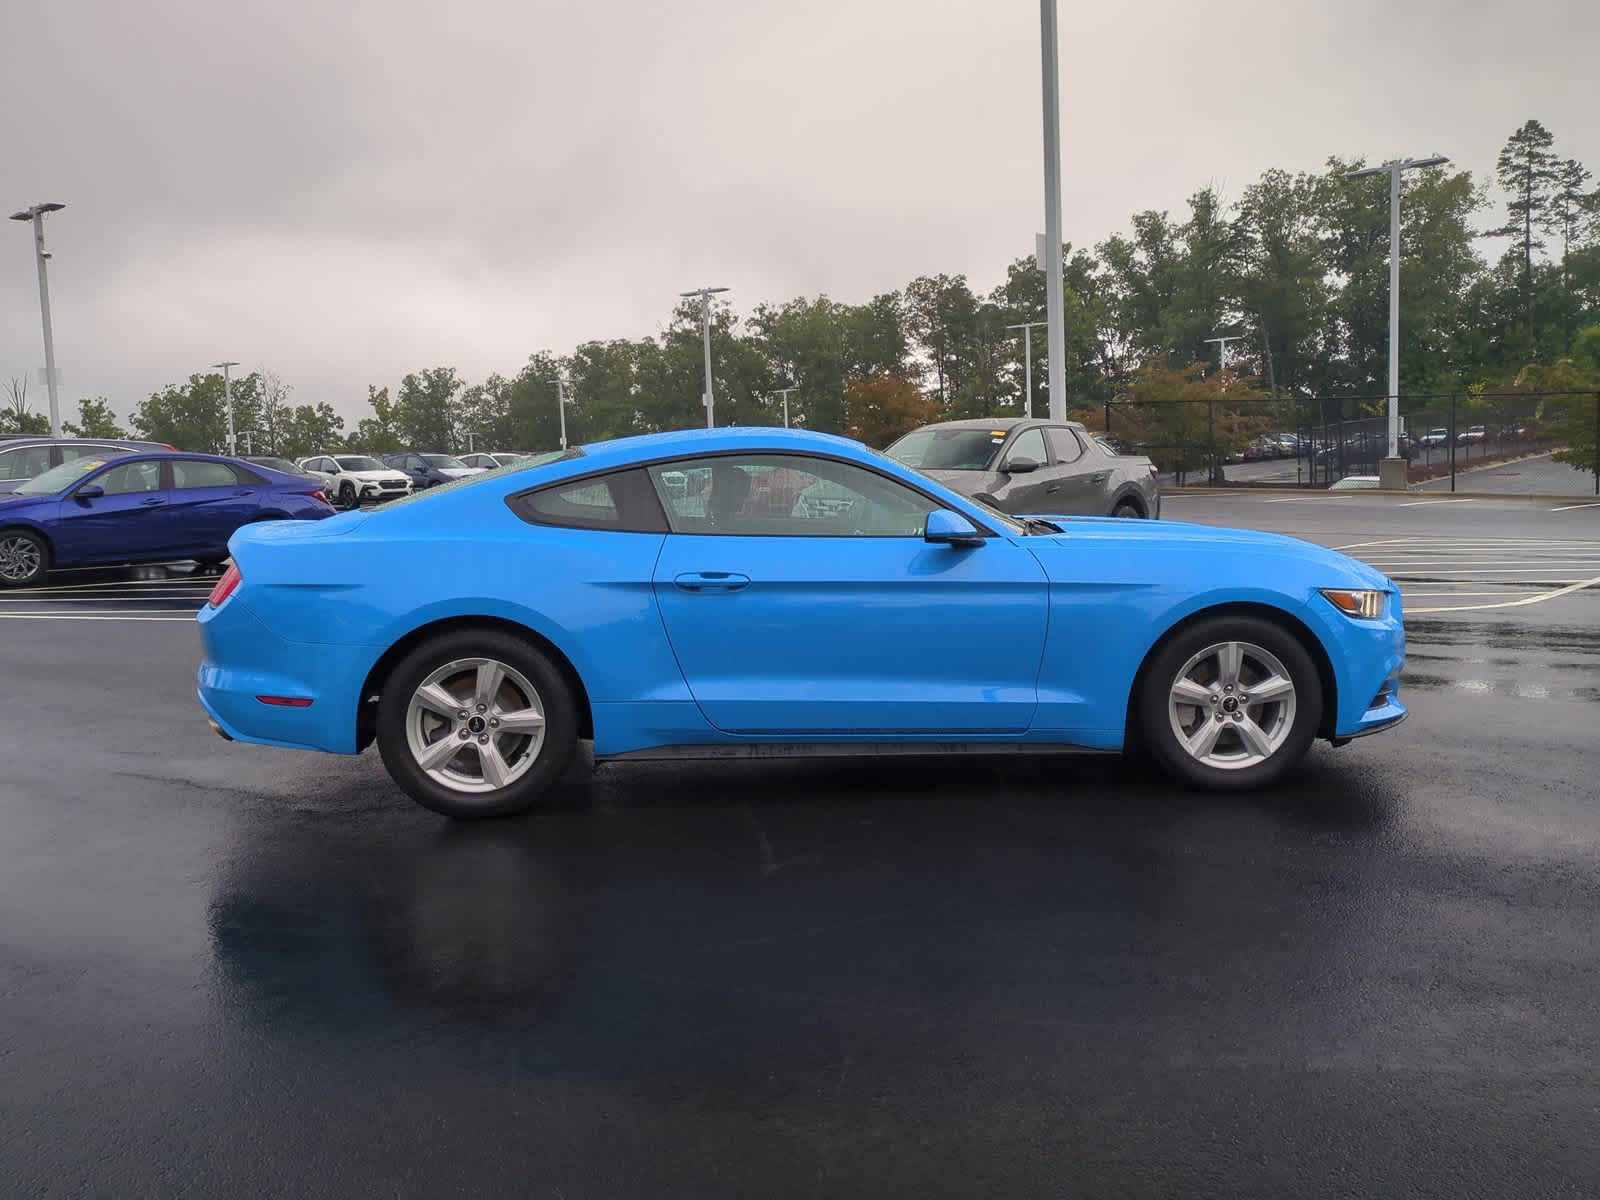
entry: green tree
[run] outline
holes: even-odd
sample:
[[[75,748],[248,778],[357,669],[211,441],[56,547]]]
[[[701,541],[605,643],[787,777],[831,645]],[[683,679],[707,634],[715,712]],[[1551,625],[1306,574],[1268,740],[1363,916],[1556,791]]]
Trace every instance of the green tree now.
[[[1488,236],[1514,238],[1512,249],[1522,265],[1521,285],[1530,341],[1535,337],[1534,314],[1534,252],[1544,248],[1545,243],[1535,233],[1548,227],[1560,171],[1559,160],[1552,150],[1553,136],[1538,120],[1530,119],[1511,135],[1499,154],[1496,171],[1499,184],[1508,196],[1505,223],[1489,232]]]
[[[1553,456],[1557,459],[1600,476],[1600,371],[1600,324],[1579,331],[1568,355],[1549,365],[1531,365],[1518,380],[1518,386],[1541,391],[1579,392],[1575,395],[1550,397],[1545,405],[1543,431],[1563,443]]]
[[[373,415],[361,419],[347,441],[350,447],[374,455],[396,452],[404,447],[396,416],[395,407],[389,396],[389,389],[368,385],[368,405]]]
[[[4,401],[0,405],[0,433],[47,434],[51,431],[48,418],[31,412],[27,392],[27,379],[20,377],[14,377],[7,381]]]
[[[119,425],[107,399],[103,397],[83,397],[78,401],[79,419],[77,423],[66,422],[62,428],[72,436],[91,438],[123,438],[128,435]]]
[[[936,401],[924,395],[916,384],[901,376],[884,374],[870,377],[858,377],[849,381],[846,388],[847,434],[875,448],[883,448],[905,433],[938,418],[939,409]]]
[[[302,458],[340,447],[344,421],[326,401],[312,405],[300,405],[286,411],[280,418],[276,453],[292,459]]]
[[[405,376],[401,381],[393,409],[392,425],[408,449],[454,453],[458,447],[458,403],[464,384],[453,367],[435,367]]]
[[[132,427],[141,438],[171,444],[183,450],[199,452],[218,452],[226,448],[226,421],[222,400],[222,376],[193,374],[184,385],[170,385],[141,402],[132,416]]]

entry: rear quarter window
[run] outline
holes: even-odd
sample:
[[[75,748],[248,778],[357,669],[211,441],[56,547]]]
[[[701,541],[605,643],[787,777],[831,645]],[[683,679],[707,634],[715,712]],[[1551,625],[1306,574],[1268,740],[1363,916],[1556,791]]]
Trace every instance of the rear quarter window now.
[[[642,469],[628,469],[607,474],[560,482],[518,494],[508,499],[509,506],[523,520],[535,525],[629,532],[666,533],[667,525],[664,513],[646,474]]]

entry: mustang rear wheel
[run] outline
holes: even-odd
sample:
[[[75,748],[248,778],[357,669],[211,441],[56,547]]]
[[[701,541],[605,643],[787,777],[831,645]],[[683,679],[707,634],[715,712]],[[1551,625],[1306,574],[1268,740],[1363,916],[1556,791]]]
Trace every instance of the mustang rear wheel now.
[[[14,528],[0,531],[0,587],[20,587],[42,581],[48,569],[50,558],[48,545],[37,535],[28,530]]]
[[[497,631],[464,630],[436,637],[406,656],[390,675],[379,704],[377,740],[385,765],[396,782],[418,803],[450,817],[469,818],[512,814],[527,810],[564,772],[575,750],[577,722],[571,691],[559,670],[541,653],[517,637]]]
[[[1216,790],[1242,790],[1272,783],[1302,759],[1322,720],[1322,687],[1316,666],[1298,640],[1276,624],[1261,618],[1221,616],[1197,622],[1163,645],[1145,671],[1137,701],[1138,720],[1147,746],[1169,772],[1189,784]]]

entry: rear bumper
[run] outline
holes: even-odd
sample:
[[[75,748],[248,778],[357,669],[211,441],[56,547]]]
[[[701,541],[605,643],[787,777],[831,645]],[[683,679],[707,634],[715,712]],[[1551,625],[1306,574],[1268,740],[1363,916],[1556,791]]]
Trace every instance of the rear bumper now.
[[[360,689],[378,652],[363,646],[297,643],[280,638],[255,617],[235,595],[218,608],[204,608],[198,616],[204,652],[196,680],[198,698],[218,733],[231,740],[291,748],[355,754],[356,716]],[[305,708],[263,703],[261,696],[300,698],[311,702]]]

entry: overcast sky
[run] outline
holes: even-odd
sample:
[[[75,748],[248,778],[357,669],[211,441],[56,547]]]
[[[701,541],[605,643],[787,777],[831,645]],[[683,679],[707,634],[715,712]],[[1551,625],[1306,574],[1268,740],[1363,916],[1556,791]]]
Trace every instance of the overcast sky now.
[[[515,371],[531,351],[659,330],[680,289],[725,283],[738,310],[804,293],[859,301],[927,272],[961,272],[987,290],[1042,224],[1038,3],[1033,0],[453,0],[273,0],[53,0],[0,6],[4,211],[45,199],[69,205],[47,224],[64,409],[84,394],[106,393],[123,417],[143,395],[223,357],[278,371],[300,402],[328,399],[349,418],[363,411],[367,383],[394,385],[407,370],[448,363],[472,378]],[[1600,170],[1600,113],[1595,76],[1600,4],[1588,0],[1349,0],[1064,0],[1061,6],[1065,232],[1085,245],[1123,227],[1135,208],[1178,208],[1195,187],[1214,181],[1232,199],[1265,168],[1314,169],[1329,155],[1442,154],[1485,174],[1508,133],[1532,115],[1555,132],[1557,150]],[[23,226],[0,239],[0,378],[31,372],[43,363],[31,242]]]

